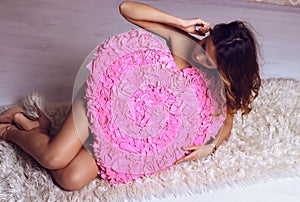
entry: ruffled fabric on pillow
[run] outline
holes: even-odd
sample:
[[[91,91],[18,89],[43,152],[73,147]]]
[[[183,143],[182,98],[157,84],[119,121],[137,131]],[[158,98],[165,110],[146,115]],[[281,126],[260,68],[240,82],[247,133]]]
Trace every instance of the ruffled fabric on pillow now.
[[[111,184],[127,183],[137,178],[153,174],[173,166],[174,162],[188,154],[180,148],[183,146],[203,144],[216,135],[225,118],[223,108],[219,111],[222,100],[220,96],[221,89],[216,77],[212,77],[209,72],[199,70],[195,68],[190,68],[179,71],[166,44],[145,30],[131,30],[131,31],[111,37],[98,47],[93,60],[87,66],[90,72],[87,82],[86,96],[87,104],[87,113],[90,123],[90,129],[94,136],[93,148],[96,161],[100,168],[99,173],[103,179],[109,180]]]

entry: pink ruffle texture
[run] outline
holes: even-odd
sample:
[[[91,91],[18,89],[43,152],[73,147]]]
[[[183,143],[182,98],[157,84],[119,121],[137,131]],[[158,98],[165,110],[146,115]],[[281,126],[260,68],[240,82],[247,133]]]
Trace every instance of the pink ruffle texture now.
[[[225,117],[223,115],[215,116],[216,112],[219,108],[220,98],[212,100],[212,94],[220,94],[220,87],[216,83],[216,79],[205,79],[203,75],[209,75],[195,68],[189,68],[179,72],[167,45],[153,35],[143,30],[131,30],[131,31],[111,37],[98,47],[93,60],[86,66],[90,71],[90,75],[87,81],[86,97],[87,103],[87,113],[90,123],[90,129],[94,136],[93,148],[95,157],[100,168],[99,173],[103,179],[109,180],[111,184],[127,183],[137,178],[153,174],[173,166],[175,161],[185,156],[186,152],[181,149],[182,146],[203,144],[211,138],[215,136],[220,128]],[[213,90],[210,89],[209,84]]]

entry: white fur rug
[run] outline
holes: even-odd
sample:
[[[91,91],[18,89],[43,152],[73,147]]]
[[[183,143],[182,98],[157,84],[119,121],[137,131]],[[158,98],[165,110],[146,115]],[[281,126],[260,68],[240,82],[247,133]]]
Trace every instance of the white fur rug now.
[[[245,186],[260,182],[265,182],[284,177],[300,177],[300,93],[300,82],[292,79],[265,79],[259,97],[255,100],[253,111],[242,120],[240,115],[235,115],[234,126],[230,138],[219,147],[214,156],[179,165],[162,173],[138,180],[130,184],[111,186],[105,181],[96,179],[81,190],[72,192],[64,191],[53,183],[49,174],[30,157],[21,151],[18,147],[4,141],[0,141],[0,201],[109,201],[116,201],[149,199],[154,196],[160,198],[168,196],[175,196],[223,190],[229,188]],[[58,128],[70,105],[66,104],[45,103],[45,110],[54,121],[55,129]],[[0,107],[1,112],[6,107]]]

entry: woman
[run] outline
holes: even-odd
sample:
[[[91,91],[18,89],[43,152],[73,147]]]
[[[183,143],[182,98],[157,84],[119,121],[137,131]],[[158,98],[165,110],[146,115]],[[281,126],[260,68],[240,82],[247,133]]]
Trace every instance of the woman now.
[[[180,70],[193,66],[197,66],[197,62],[203,64],[203,58],[199,45],[206,50],[210,60],[204,61],[206,67],[213,68],[217,67],[225,87],[227,102],[228,114],[221,131],[219,133],[218,137],[209,144],[192,146],[188,145],[182,149],[192,152],[175,163],[180,163],[186,161],[205,157],[212,153],[230,133],[232,127],[234,114],[240,109],[244,115],[249,113],[251,109],[251,104],[257,95],[260,86],[259,67],[257,60],[257,51],[256,42],[251,31],[244,23],[236,21],[228,24],[219,24],[212,29],[210,24],[198,18],[194,19],[183,19],[173,16],[143,3],[126,1],[120,4],[120,12],[128,21],[145,29],[147,29],[165,39],[172,53],[177,66]],[[44,167],[48,169],[53,179],[63,188],[67,190],[74,190],[79,189],[97,177],[98,167],[94,159],[83,146],[82,141],[87,139],[89,134],[88,128],[89,124],[87,117],[75,127],[73,115],[71,109],[60,130],[56,136],[52,138],[47,135],[50,126],[49,121],[40,109],[36,106],[40,116],[37,120],[32,120],[25,115],[23,109],[16,107],[11,108],[0,115],[0,138],[4,140],[10,141],[18,145]],[[85,114],[84,103],[77,99],[73,107]],[[210,31],[210,35],[201,40],[195,38],[189,34],[194,34],[203,36]],[[185,40],[180,36],[182,34],[192,40]],[[187,41],[197,42],[197,46]],[[79,138],[78,133],[85,134]]]

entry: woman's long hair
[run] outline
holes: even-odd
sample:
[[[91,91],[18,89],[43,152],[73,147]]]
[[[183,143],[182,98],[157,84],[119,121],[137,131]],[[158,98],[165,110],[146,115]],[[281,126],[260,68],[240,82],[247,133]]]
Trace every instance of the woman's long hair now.
[[[259,89],[261,85],[261,81],[259,73],[258,52],[258,46],[254,35],[246,23],[239,21],[235,21],[228,24],[219,24],[215,26],[211,33],[214,44],[216,48],[216,60],[221,78],[224,83],[227,102],[228,109],[230,113],[235,113],[239,110],[242,110],[242,115],[246,115],[251,111],[253,100],[257,97]]]

